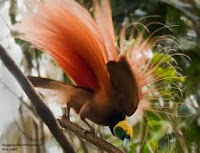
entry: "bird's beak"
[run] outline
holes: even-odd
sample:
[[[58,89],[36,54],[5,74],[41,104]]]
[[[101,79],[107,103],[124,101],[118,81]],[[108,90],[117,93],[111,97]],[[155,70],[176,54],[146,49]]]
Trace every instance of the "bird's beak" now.
[[[126,147],[127,144],[129,140],[130,139],[126,138],[123,140],[123,147]]]

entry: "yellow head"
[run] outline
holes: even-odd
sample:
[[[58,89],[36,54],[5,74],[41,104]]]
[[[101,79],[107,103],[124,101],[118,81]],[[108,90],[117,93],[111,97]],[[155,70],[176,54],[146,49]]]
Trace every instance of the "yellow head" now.
[[[133,130],[131,125],[125,120],[119,122],[114,126],[113,131],[114,135],[120,139],[124,141],[124,143],[128,142],[126,141],[132,139],[133,135]]]

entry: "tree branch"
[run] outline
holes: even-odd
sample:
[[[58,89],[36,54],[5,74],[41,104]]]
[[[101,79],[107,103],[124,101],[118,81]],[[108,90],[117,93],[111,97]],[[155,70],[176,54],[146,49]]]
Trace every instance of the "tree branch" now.
[[[161,2],[165,3],[171,6],[172,7],[173,7],[177,10],[182,13],[190,20],[195,24],[198,25],[200,25],[200,21],[198,16],[192,13],[188,10],[179,5],[179,3],[180,3],[182,2],[178,2],[171,0],[161,0]]]
[[[0,46],[0,59],[1,59],[3,63],[18,82],[28,97],[31,101],[36,111],[41,118],[48,127],[51,132],[60,145],[66,153],[75,153],[75,152],[73,148],[65,136],[63,131],[59,125],[51,111],[42,100],[39,94],[35,91],[34,87],[30,82],[24,75],[17,65],[16,64],[12,59],[1,45]]]
[[[88,142],[89,142],[99,148],[109,153],[123,153],[123,152],[114,146],[102,139],[91,133],[85,133],[85,130],[77,125],[73,123],[66,119],[57,119],[60,124],[63,128],[65,128],[69,131],[73,132],[74,133],[78,136],[84,139]]]
[[[161,2],[163,2],[171,6],[172,7],[173,7],[184,15],[191,21],[192,21],[193,24],[196,32],[199,37],[200,37],[200,31],[199,33],[200,23],[200,18],[194,13],[190,11],[179,5],[178,4],[182,2],[178,2],[171,0],[161,0]]]
[[[100,138],[94,135],[89,133],[85,135],[85,130],[77,125],[67,120],[60,119],[59,118],[57,123],[57,121],[51,111],[45,104],[42,100],[39,94],[35,91],[34,87],[30,82],[24,75],[19,68],[5,50],[0,44],[0,58],[4,64],[10,72],[16,79],[28,97],[31,101],[36,111],[41,118],[48,127],[50,131],[66,153],[75,153],[75,152],[72,146],[71,146],[63,132],[63,130],[59,127],[61,126],[74,133],[78,136],[82,138],[101,149],[107,152],[112,153],[123,153],[123,152],[111,144]],[[59,126],[58,121],[60,124],[60,125]]]

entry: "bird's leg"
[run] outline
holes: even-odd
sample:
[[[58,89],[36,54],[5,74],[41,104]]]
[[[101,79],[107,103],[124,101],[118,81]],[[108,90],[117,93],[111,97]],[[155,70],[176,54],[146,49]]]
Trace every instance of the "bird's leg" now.
[[[89,130],[85,130],[84,133],[94,133],[95,134],[94,128],[87,122],[86,117],[87,119],[87,114],[90,112],[92,104],[90,101],[89,101],[85,102],[85,103],[82,107],[79,113],[80,117],[83,121],[89,128]]]
[[[89,128],[89,130],[85,130],[84,133],[91,133],[95,134],[95,132],[94,128],[90,125],[86,119],[83,119],[83,121]]]
[[[63,111],[63,115],[62,118],[65,119],[70,120],[70,111],[71,107],[70,107],[69,103],[67,103],[67,107],[64,107]]]
[[[67,106],[66,111],[66,115],[69,120],[70,118],[70,110],[71,108]]]

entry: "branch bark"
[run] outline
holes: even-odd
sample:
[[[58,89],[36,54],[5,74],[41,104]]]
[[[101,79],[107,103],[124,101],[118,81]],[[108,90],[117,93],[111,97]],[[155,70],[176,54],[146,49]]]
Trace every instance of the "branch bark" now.
[[[73,123],[68,120],[60,119],[56,120],[50,109],[48,108],[41,98],[39,94],[35,91],[34,87],[28,79],[27,79],[19,68],[8,54],[4,48],[0,45],[0,58],[6,67],[15,78],[18,82],[32,103],[37,113],[41,118],[47,126],[55,138],[61,146],[66,153],[75,153],[74,149],[73,148],[69,142],[64,134],[63,130],[61,129],[60,125],[70,131],[74,133],[78,136],[89,142],[94,145],[103,150],[109,153],[123,153],[123,151],[122,151],[116,147],[102,139],[90,133],[86,134],[84,129]]]
[[[41,118],[48,127],[51,132],[60,145],[66,153],[75,153],[74,149],[73,148],[67,139],[64,133],[54,116],[51,111],[42,100],[39,94],[35,91],[34,87],[31,83],[24,75],[17,65],[16,64],[8,54],[4,48],[0,45],[0,58],[6,67],[15,78],[18,82],[28,97],[31,101],[36,111]]]
[[[99,148],[109,153],[124,153],[116,147],[112,145],[104,140],[91,133],[85,133],[85,130],[77,125],[73,123],[66,119],[57,119],[61,126],[69,131],[70,131],[74,133],[78,136],[82,138],[88,142],[89,142]]]

